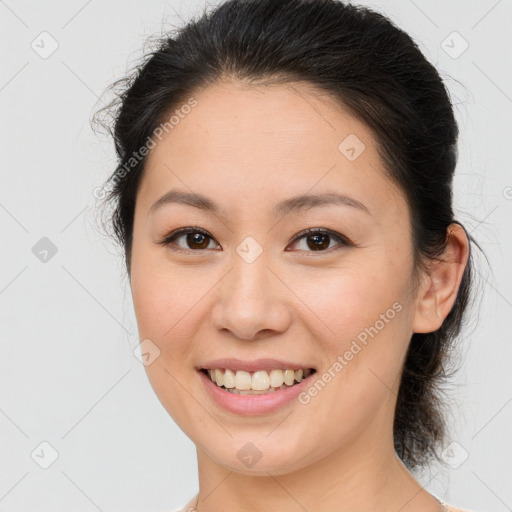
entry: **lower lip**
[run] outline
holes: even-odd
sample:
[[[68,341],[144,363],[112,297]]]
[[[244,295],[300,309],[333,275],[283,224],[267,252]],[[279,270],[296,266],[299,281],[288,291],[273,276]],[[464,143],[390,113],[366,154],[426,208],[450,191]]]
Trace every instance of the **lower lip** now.
[[[240,415],[244,415],[248,416],[272,413],[288,404],[296,398],[303,390],[309,386],[310,379],[316,372],[311,374],[300,382],[288,388],[264,394],[254,395],[240,395],[229,392],[213,383],[208,375],[202,371],[198,371],[199,374],[206,387],[207,391],[216,403],[221,407],[230,412]]]

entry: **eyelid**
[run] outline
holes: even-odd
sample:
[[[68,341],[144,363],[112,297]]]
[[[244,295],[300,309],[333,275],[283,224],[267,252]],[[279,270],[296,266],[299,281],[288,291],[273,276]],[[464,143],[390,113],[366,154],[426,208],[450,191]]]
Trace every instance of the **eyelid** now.
[[[338,246],[348,246],[353,245],[351,241],[345,236],[335,231],[324,228],[308,228],[296,234],[290,243],[294,243],[302,238],[306,237],[307,235],[320,234],[327,235],[338,242]],[[332,248],[324,251],[318,251],[317,254],[326,253],[330,252],[336,248]],[[314,254],[316,251],[306,251],[306,252]]]
[[[204,229],[197,226],[191,226],[177,229],[166,236],[165,235],[164,239],[156,243],[161,245],[166,246],[170,245],[174,240],[180,237],[189,233],[199,233],[215,241],[214,237],[210,233]],[[200,253],[206,250],[202,250],[184,249],[180,247],[176,248],[170,248],[177,252],[185,252],[192,253],[190,252]]]
[[[326,250],[318,251],[300,251],[315,256],[324,254],[328,254],[342,247],[347,247],[353,245],[351,241],[345,236],[335,231],[324,228],[307,228],[294,236],[290,243],[290,245],[295,243],[308,235],[319,234],[327,235],[338,242],[336,246]],[[197,226],[188,226],[190,227],[180,228],[172,232],[162,240],[156,243],[161,245],[168,246],[175,240],[180,237],[189,233],[200,233],[214,241],[216,240],[208,231]],[[171,249],[177,252],[198,253],[206,252],[206,249],[200,249],[196,250],[192,249],[184,249],[179,247]]]

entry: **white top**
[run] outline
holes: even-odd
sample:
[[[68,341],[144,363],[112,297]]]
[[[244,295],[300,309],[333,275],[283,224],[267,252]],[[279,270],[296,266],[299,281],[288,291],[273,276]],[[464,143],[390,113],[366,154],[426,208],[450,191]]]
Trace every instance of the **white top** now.
[[[434,498],[438,501],[446,508],[447,512],[472,512],[468,510],[464,510],[454,507],[443,502],[436,497]],[[182,508],[171,511],[169,512],[193,512],[194,508],[193,506],[186,510],[185,509],[185,504]]]
[[[448,512],[471,512],[469,511],[465,511],[461,509],[455,508],[445,503],[444,502],[444,506],[447,508]],[[184,510],[185,505],[184,507],[180,508],[169,512],[189,512]]]

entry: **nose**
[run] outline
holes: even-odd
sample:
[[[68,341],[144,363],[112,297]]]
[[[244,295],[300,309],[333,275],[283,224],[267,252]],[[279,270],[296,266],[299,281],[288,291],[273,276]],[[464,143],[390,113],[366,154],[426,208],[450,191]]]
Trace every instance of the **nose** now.
[[[289,301],[291,293],[271,266],[266,258],[262,255],[252,262],[247,262],[235,252],[230,270],[218,285],[216,300],[212,310],[212,326],[219,331],[229,332],[235,338],[246,340],[256,340],[274,336],[286,331],[292,318],[290,302]]]

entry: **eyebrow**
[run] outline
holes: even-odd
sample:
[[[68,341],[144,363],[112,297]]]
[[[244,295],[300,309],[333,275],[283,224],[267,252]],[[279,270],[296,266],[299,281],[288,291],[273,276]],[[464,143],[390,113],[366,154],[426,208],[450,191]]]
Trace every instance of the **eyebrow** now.
[[[300,212],[315,207],[334,205],[339,206],[350,206],[371,215],[370,211],[364,204],[357,200],[347,196],[332,192],[327,192],[320,194],[304,194],[292,197],[277,203],[272,210],[272,215],[282,215],[291,212]],[[189,205],[202,210],[225,216],[219,207],[212,200],[205,196],[197,193],[187,192],[174,189],[169,191],[157,200],[150,208],[149,213],[153,212],[160,207],[166,204],[176,203]]]

